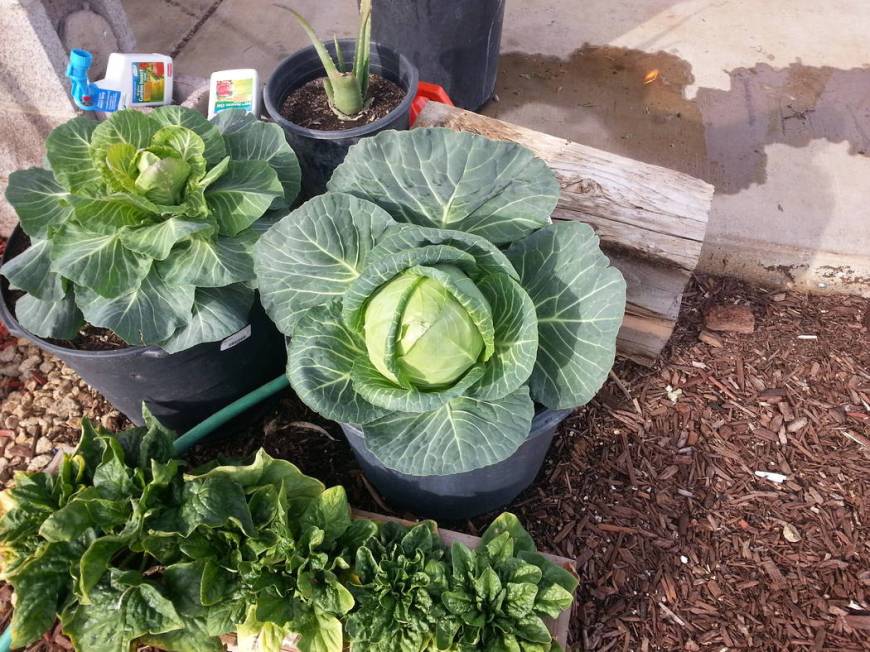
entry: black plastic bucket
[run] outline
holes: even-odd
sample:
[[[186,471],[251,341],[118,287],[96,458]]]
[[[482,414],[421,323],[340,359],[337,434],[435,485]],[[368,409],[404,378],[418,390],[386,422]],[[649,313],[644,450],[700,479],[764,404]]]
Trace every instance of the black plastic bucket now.
[[[184,432],[228,404],[282,374],[286,363],[285,340],[266,315],[259,302],[255,301],[249,324],[241,331],[219,342],[201,344],[176,354],[169,354],[158,347],[135,347],[106,351],[88,351],[65,348],[29,333],[18,322],[10,309],[8,280],[3,277],[0,286],[0,319],[12,334],[29,339],[37,346],[62,360],[93,388],[105,396],[112,405],[135,423],[142,425],[141,408],[143,400],[162,424],[179,432]],[[9,240],[3,262],[24,250],[26,242],[20,228],[16,228]]]
[[[418,516],[442,520],[463,520],[504,507],[532,483],[541,467],[559,424],[571,414],[573,410],[544,410],[534,416],[529,437],[512,456],[501,462],[469,472],[440,476],[413,476],[400,473],[386,467],[368,450],[362,430],[352,425],[340,424],[357,460],[367,477],[387,501],[394,507],[408,511]]]
[[[418,88],[418,71],[407,59],[388,47],[371,42],[370,71],[400,86],[406,93],[401,103],[387,115],[371,123],[345,130],[324,131],[305,128],[289,121],[281,115],[280,110],[288,94],[312,80],[324,76],[324,70],[313,46],[300,50],[281,61],[268,79],[264,92],[264,104],[271,119],[283,128],[288,142],[299,159],[302,172],[302,192],[306,198],[322,193],[335,168],[343,161],[350,147],[364,137],[371,136],[388,129],[403,130],[409,127],[411,105]],[[338,43],[345,61],[353,61],[356,48],[356,39],[340,39]],[[335,44],[331,42],[324,44],[331,56],[335,57]]]
[[[404,54],[418,68],[421,78],[444,87],[454,104],[475,111],[493,96],[497,76],[500,44],[506,0],[373,0],[372,29],[374,39]]]

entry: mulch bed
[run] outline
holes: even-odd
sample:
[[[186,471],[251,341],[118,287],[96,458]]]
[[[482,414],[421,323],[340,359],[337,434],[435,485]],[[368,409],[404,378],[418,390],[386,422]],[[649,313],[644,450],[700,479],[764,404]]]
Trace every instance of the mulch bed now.
[[[752,288],[732,280],[699,276],[688,289],[679,324],[668,349],[654,370],[621,361],[614,370],[619,382],[609,382],[596,399],[563,424],[537,482],[509,507],[520,516],[544,550],[576,559],[582,580],[572,623],[571,650],[865,650],[870,636],[870,510],[867,503],[870,460],[870,301],[856,297],[816,297]],[[389,509],[364,479],[338,429],[314,415],[288,393],[262,420],[243,433],[192,451],[193,460],[240,457],[262,446],[330,484],[344,484],[355,507],[388,513]],[[715,304],[749,305],[755,316],[755,334],[701,336],[704,311]],[[479,534],[493,515],[443,526]],[[44,642],[38,650],[64,649],[60,642]]]

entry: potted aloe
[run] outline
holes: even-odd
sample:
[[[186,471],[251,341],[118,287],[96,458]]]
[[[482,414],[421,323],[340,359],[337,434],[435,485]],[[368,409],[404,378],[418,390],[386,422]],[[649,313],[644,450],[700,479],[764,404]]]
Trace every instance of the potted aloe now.
[[[290,337],[287,373],[294,389],[311,408],[341,424],[363,468],[382,493],[396,505],[439,518],[459,518],[488,511],[508,502],[533,481],[558,423],[574,408],[591,400],[605,380],[614,361],[616,336],[624,315],[625,281],[600,250],[597,236],[587,224],[549,222],[559,194],[558,182],[546,164],[518,145],[443,129],[419,129],[405,132],[384,132],[353,147],[329,183],[329,192],[307,202],[271,227],[255,246],[255,267],[264,308],[281,331]]]
[[[288,141],[301,160],[303,193],[309,197],[323,192],[334,169],[344,159],[349,147],[363,138],[387,129],[408,129],[411,105],[417,92],[418,72],[405,57],[392,49],[371,41],[372,21],[371,0],[360,2],[360,22],[357,39],[336,39],[323,44],[306,20],[292,9],[280,4],[275,5],[292,13],[313,44],[282,60],[268,79],[264,93],[264,103],[270,118],[284,129]]]
[[[140,407],[144,399],[163,421],[182,430],[271,378],[282,365],[272,352],[281,339],[259,307],[254,291],[253,248],[271,209],[287,209],[299,191],[299,164],[279,129],[239,110],[220,112],[211,123],[194,110],[168,105],[147,114],[129,110],[118,112],[102,123],[79,117],[56,128],[46,140],[46,167],[17,171],[10,176],[6,197],[20,217],[20,226],[9,243],[1,271],[4,277],[0,315],[7,326],[65,361],[131,419],[141,422]]]

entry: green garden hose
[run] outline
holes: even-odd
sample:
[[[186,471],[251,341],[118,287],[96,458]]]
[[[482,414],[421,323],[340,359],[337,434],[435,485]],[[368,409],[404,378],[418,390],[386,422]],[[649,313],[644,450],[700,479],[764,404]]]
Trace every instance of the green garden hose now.
[[[245,395],[223,408],[192,428],[174,442],[174,451],[176,455],[182,455],[197,443],[236,416],[290,385],[286,376],[282,375]],[[10,652],[11,646],[11,625],[0,636],[0,652]]]

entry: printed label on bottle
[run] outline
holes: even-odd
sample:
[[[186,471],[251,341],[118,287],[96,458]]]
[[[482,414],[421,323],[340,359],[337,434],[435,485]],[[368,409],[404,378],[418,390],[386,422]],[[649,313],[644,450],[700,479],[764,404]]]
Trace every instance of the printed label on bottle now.
[[[107,89],[98,89],[96,95],[83,95],[80,100],[82,105],[94,108],[90,110],[95,110],[105,112],[113,112],[117,110],[119,105],[121,93],[119,91]]]
[[[164,102],[165,93],[165,66],[163,62],[144,62],[140,63],[134,62],[132,66],[132,103]]]
[[[252,110],[253,98],[253,79],[249,78],[245,79],[238,79],[220,80],[216,82],[216,97],[214,107],[214,112],[216,113],[226,109],[238,108],[248,111]]]
[[[252,328],[250,324],[248,325],[222,341],[220,347],[220,351],[225,351],[239,344],[249,338],[252,332]]]

